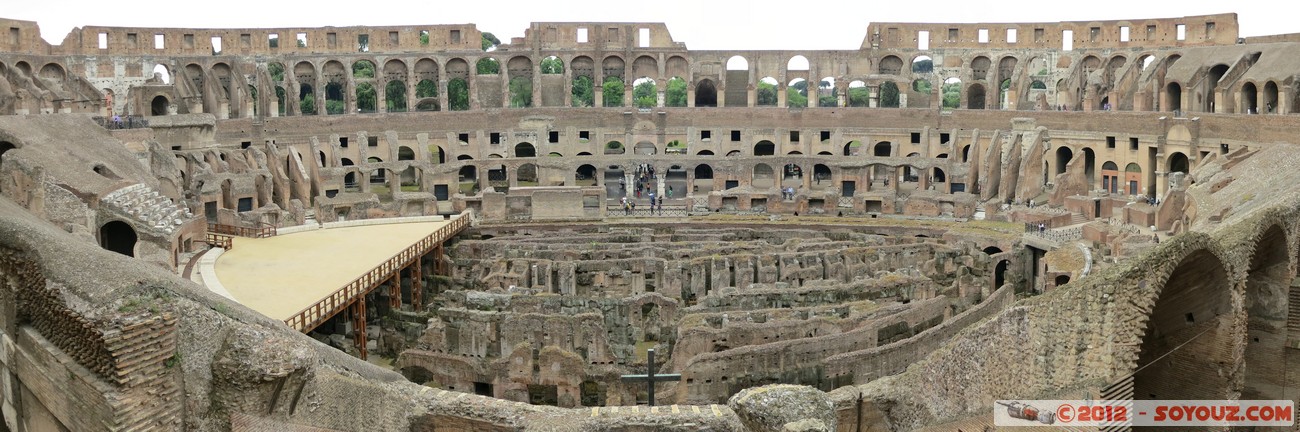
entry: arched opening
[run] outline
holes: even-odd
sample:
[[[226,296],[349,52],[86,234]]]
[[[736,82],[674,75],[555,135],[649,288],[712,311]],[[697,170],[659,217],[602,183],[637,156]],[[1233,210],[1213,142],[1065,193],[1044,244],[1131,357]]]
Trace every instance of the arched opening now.
[[[697,151],[697,156],[711,156],[715,155],[713,151],[709,150],[702,150],[698,152]]]
[[[153,98],[151,102],[151,115],[156,116],[168,115],[170,103],[168,99],[165,96],[159,95]]]
[[[407,95],[407,85],[402,81],[398,80],[388,81],[385,87],[386,107],[389,112],[405,112],[408,110]]]
[[[899,108],[901,100],[898,86],[893,81],[887,81],[880,84],[880,93],[878,106],[884,108]]]
[[[1229,67],[1225,64],[1221,64],[1211,67],[1206,77],[1206,81],[1207,85],[1206,90],[1205,104],[1202,109],[1206,112],[1216,112],[1216,94],[1219,89],[1219,82],[1226,73]]]
[[[878,72],[885,75],[898,75],[902,72],[904,63],[899,57],[892,55],[888,55],[880,60]]]
[[[982,84],[976,84],[972,84],[968,87],[967,96],[967,109],[985,109],[985,90]]]
[[[1258,114],[1259,112],[1257,103],[1258,95],[1257,87],[1252,83],[1245,83],[1240,91],[1242,110],[1243,112],[1249,114]]]
[[[788,83],[787,88],[787,107],[803,108],[808,106],[808,81],[802,78],[795,78]]]
[[[828,166],[823,164],[814,164],[813,183],[815,188],[820,186],[822,182],[830,182],[832,179],[832,173]]]
[[[756,91],[756,106],[778,106],[778,86],[779,82],[774,78],[769,76],[761,79],[757,82]]]
[[[679,77],[674,77],[668,80],[665,90],[665,107],[687,107],[687,84],[685,80]]]
[[[5,141],[0,141],[0,166],[3,166],[4,154],[9,151],[15,149],[16,147],[15,145],[9,142]]]
[[[700,164],[695,167],[694,172],[694,176],[696,180],[710,180],[714,178],[714,173],[710,165],[704,164]]]
[[[633,81],[633,105],[638,108],[651,108],[657,106],[658,102],[658,90],[655,80],[648,77],[642,77]]]
[[[1287,331],[1288,304],[1292,278],[1289,268],[1289,256],[1285,231],[1275,224],[1265,231],[1255,249],[1246,280],[1245,307],[1247,314],[1245,349],[1245,380],[1241,395],[1242,399],[1273,400],[1286,398],[1286,373],[1282,370],[1288,362]]]
[[[757,143],[754,147],[753,152],[754,156],[770,156],[775,155],[775,145],[772,141],[764,140]]]
[[[1183,108],[1181,107],[1182,91],[1181,86],[1175,82],[1171,82],[1166,87],[1166,96],[1168,103],[1168,110],[1174,112],[1179,112]]]
[[[1056,174],[1061,174],[1065,172],[1068,164],[1072,159],[1073,153],[1069,147],[1064,146],[1059,146],[1056,152]]]
[[[529,163],[521,165],[516,172],[517,179],[516,179],[519,186],[538,186],[539,184],[538,167],[534,164]]]
[[[592,78],[588,76],[576,76],[573,80],[571,88],[571,104],[575,107],[590,107],[594,106],[594,84]]]
[[[171,74],[167,67],[161,64],[156,64],[152,70],[153,76],[164,84],[171,84]],[[281,73],[283,70],[283,66],[281,66]]]
[[[532,93],[532,89],[533,85],[531,76],[518,76],[510,79],[508,87],[510,100],[510,107],[515,108],[527,108],[533,106]]]
[[[971,145],[967,145],[962,147],[961,154],[961,162],[965,163],[969,161],[969,156]]]
[[[625,154],[625,149],[622,143],[618,141],[611,141],[606,144],[604,151],[604,154],[609,155]]]
[[[932,173],[933,182],[938,183],[947,183],[946,177],[946,173],[941,169],[935,166]]]
[[[608,107],[619,107],[624,106],[624,98],[625,84],[622,78],[617,76],[607,76],[602,84],[603,96],[603,106]]]
[[[299,85],[299,113],[303,115],[313,115],[317,113],[316,103],[313,86],[304,83]]]
[[[1070,275],[1057,275],[1054,280],[1054,285],[1058,287],[1068,284],[1070,280]]]
[[[597,186],[597,170],[593,165],[585,164],[578,167],[575,172],[576,186]]]
[[[1006,274],[1008,270],[1009,261],[1004,259],[999,261],[995,266],[994,277],[994,289],[1001,288],[1006,282]]]
[[[326,100],[325,105],[327,115],[338,115],[343,114],[345,110],[344,93],[342,84],[333,82],[326,84],[325,93]]]
[[[477,167],[473,165],[465,165],[460,168],[458,172],[458,180],[460,191],[460,193],[467,195],[473,195],[477,194],[478,188]]]
[[[514,151],[514,157],[521,158],[531,158],[536,157],[536,150],[534,146],[530,143],[526,142],[521,142],[515,146]]]
[[[742,151],[738,150],[733,150],[728,152],[725,156],[730,157],[740,156]]]
[[[1096,156],[1094,151],[1089,147],[1084,147],[1083,149],[1084,165],[1085,163],[1084,170],[1085,177],[1091,188],[1096,186],[1090,186],[1096,184],[1095,180],[1096,174]]]
[[[416,84],[416,111],[422,111],[426,112],[433,111],[440,111],[440,107],[438,99],[438,90],[436,82],[430,79],[423,79]]]
[[[415,154],[413,150],[409,147],[405,146],[400,146],[398,152],[398,161],[411,160],[415,160]]]
[[[138,239],[136,231],[127,223],[120,221],[111,221],[100,227],[100,243],[103,248],[107,250],[131,257],[134,257],[134,249]]]
[[[866,85],[866,83],[860,80],[850,81],[848,88],[848,98],[847,105],[851,107],[870,107],[870,92]]]
[[[945,80],[942,89],[942,108],[948,110],[960,108],[960,98],[962,83],[959,78],[953,77]]]
[[[834,77],[824,77],[819,83],[818,88],[819,96],[817,105],[820,107],[838,107],[838,89],[835,85]]]
[[[1224,373],[1224,368],[1234,364],[1231,347],[1238,341],[1231,335],[1233,327],[1227,320],[1233,319],[1230,284],[1224,266],[1215,255],[1205,250],[1198,250],[1184,258],[1170,274],[1168,281],[1156,290],[1158,294],[1147,321],[1145,335],[1142,340],[1133,383],[1135,399],[1202,400],[1227,398],[1231,390],[1234,373]],[[1139,282],[1138,291],[1145,291],[1145,282]]]
[[[892,154],[892,143],[887,141],[883,141],[876,144],[873,149],[873,156],[878,157],[890,157]]]
[[[448,82],[448,108],[452,111],[463,111],[468,110],[470,106],[469,99],[468,84],[466,80],[461,78],[454,78]]]
[[[652,142],[643,141],[636,144],[634,148],[634,154],[639,155],[653,155],[657,154],[657,148]]]
[[[795,55],[788,60],[787,65],[787,71],[805,71],[809,70],[810,65],[808,60],[805,56],[799,55]]]
[[[911,69],[913,74],[928,74],[933,73],[933,59],[930,57],[925,55],[921,55],[914,58],[912,62]]]
[[[403,192],[418,192],[422,190],[422,186],[420,181],[420,173],[416,167],[410,166],[399,173],[400,189]]]
[[[791,163],[783,166],[781,178],[782,182],[782,187],[794,187],[799,188],[802,184],[802,179],[803,173],[802,169],[799,165]]]
[[[994,246],[985,247],[982,251],[986,254],[990,256],[998,254],[1003,252],[1003,250],[998,247]]]
[[[1262,113],[1269,114],[1274,113],[1277,106],[1278,98],[1278,87],[1275,81],[1270,81],[1265,84],[1262,96]]]
[[[712,80],[702,79],[696,84],[695,105],[697,107],[717,107],[717,90]]]
[[[1189,160],[1187,156],[1180,152],[1176,152],[1169,156],[1167,167],[1170,173],[1176,172],[1187,173],[1189,172]]]
[[[855,140],[845,144],[844,149],[843,156],[856,156],[860,155],[863,147],[861,142]]]
[[[775,186],[775,174],[773,168],[766,164],[761,163],[754,166],[752,172],[752,179],[751,184],[756,188],[769,188]]]

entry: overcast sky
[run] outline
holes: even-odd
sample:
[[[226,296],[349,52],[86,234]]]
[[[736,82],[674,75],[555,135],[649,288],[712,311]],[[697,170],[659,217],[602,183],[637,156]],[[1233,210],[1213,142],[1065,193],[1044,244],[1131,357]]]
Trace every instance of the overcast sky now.
[[[510,37],[521,37],[530,22],[602,21],[617,22],[665,22],[677,42],[685,42],[690,49],[856,49],[862,44],[868,22],[918,22],[941,23],[982,22],[1046,22],[1161,18],[1237,12],[1242,36],[1300,33],[1300,24],[1277,3],[1258,1],[1232,2],[1197,0],[1174,2],[1144,0],[1026,1],[1020,0],[985,2],[943,0],[882,2],[869,0],[800,2],[767,2],[684,0],[618,1],[613,0],[503,1],[390,0],[376,1],[268,1],[230,0],[203,2],[182,0],[158,2],[116,1],[47,0],[8,2],[0,17],[38,21],[45,39],[58,45],[72,28],[86,25],[203,28],[308,27],[365,25],[474,24],[482,31],[491,32],[507,43]]]

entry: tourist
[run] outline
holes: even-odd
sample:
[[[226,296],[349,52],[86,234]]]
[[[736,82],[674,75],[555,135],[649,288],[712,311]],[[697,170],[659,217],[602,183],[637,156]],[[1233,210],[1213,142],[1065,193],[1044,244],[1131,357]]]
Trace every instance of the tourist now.
[[[664,214],[663,213],[663,198],[661,195],[658,199],[658,204],[660,215]]]
[[[667,188],[666,193],[668,198],[671,199],[672,197],[673,189],[671,185],[670,184]]]

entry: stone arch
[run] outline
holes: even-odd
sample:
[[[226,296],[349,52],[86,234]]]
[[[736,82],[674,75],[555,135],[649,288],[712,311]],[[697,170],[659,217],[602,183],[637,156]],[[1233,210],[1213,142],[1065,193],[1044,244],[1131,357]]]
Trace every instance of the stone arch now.
[[[66,80],[67,77],[65,68],[60,63],[55,62],[44,64],[40,70],[40,77],[49,80],[61,83]]]
[[[987,74],[992,65],[990,59],[985,56],[976,56],[971,63],[971,76],[973,80],[981,81],[987,79]]]
[[[892,143],[888,141],[881,141],[873,146],[873,156],[878,157],[889,157],[893,155]]]
[[[1258,103],[1258,98],[1259,94],[1257,86],[1252,82],[1245,82],[1239,91],[1241,108],[1244,113],[1255,114],[1259,112]]]
[[[771,166],[764,163],[759,163],[754,165],[751,172],[752,176],[751,185],[756,188],[765,188],[774,187],[776,179],[774,170]]]
[[[696,84],[695,107],[717,107],[718,96],[716,85],[709,79],[702,79]]]
[[[1267,114],[1275,113],[1277,107],[1279,92],[1277,83],[1274,81],[1269,81],[1265,83],[1263,92],[1261,95],[1261,103],[1263,104],[1263,108],[1260,112]]]
[[[637,155],[653,155],[657,154],[657,149],[656,145],[650,142],[646,141],[642,141],[637,143],[634,147],[633,152]]]
[[[1165,92],[1168,107],[1167,108],[1168,111],[1177,112],[1182,110],[1182,88],[1180,84],[1176,82],[1171,82],[1166,85]]]
[[[705,149],[706,150],[701,150],[697,152],[697,156],[711,156],[715,155],[713,151]]]
[[[575,179],[577,182],[576,186],[597,186],[597,179],[598,171],[592,164],[583,164],[576,168],[575,173]]]
[[[1068,164],[1073,159],[1073,151],[1067,146],[1059,146],[1056,151],[1056,170],[1055,174],[1061,174],[1065,172]]]
[[[961,162],[965,163],[969,161],[970,151],[971,147],[970,145],[966,145],[962,147],[961,154]]]
[[[787,107],[807,107],[808,103],[807,97],[809,81],[803,78],[794,78],[787,84]]]
[[[131,257],[135,257],[135,249],[138,239],[138,235],[134,228],[125,222],[118,220],[113,220],[101,226],[99,230],[99,238],[101,247],[107,250]]]
[[[1187,155],[1181,152],[1175,152],[1168,156],[1167,165],[1167,171],[1170,173],[1176,172],[1189,173],[1190,163]]]
[[[532,158],[536,157],[537,153],[536,149],[531,143],[525,142],[521,142],[514,147],[514,157],[521,158]]]
[[[641,55],[633,60],[632,69],[632,76],[639,77],[650,77],[652,78],[660,76],[659,71],[658,62],[655,58],[648,55]]]
[[[793,55],[787,62],[786,71],[808,71],[810,66],[809,61],[804,55]]]
[[[529,185],[540,185],[539,179],[540,179],[537,165],[532,163],[526,163],[519,166],[516,171],[516,181],[519,182],[523,187],[525,182]]]
[[[156,116],[168,115],[169,113],[170,102],[166,96],[162,95],[156,95],[150,103],[151,115]]]
[[[857,156],[861,154],[862,144],[860,141],[853,140],[845,144],[844,149],[844,156]]]
[[[983,85],[978,83],[969,84],[967,91],[967,109],[985,109],[985,89]]]
[[[604,151],[604,154],[609,155],[624,154],[626,150],[624,146],[621,142],[617,141],[611,141],[606,144]]]
[[[400,146],[398,150],[398,161],[415,160],[415,153],[410,147],[406,146]]]
[[[1287,320],[1289,311],[1289,296],[1293,274],[1290,264],[1292,260],[1288,245],[1288,234],[1280,225],[1271,225],[1259,234],[1246,276],[1244,306],[1247,317],[1244,362],[1245,376],[1241,399],[1286,399],[1286,373],[1283,368],[1289,363]]]
[[[685,57],[674,55],[667,60],[665,64],[665,70],[666,76],[675,77],[685,77],[690,75],[690,66]]]
[[[933,60],[930,56],[922,54],[913,58],[911,62],[911,72],[914,74],[929,74],[933,73],[934,63],[933,65]]]
[[[889,75],[900,75],[904,66],[904,62],[898,56],[892,55],[888,55],[881,59],[878,65],[878,70],[880,74]]]
[[[938,167],[933,167],[931,177],[933,178],[933,182],[938,183],[947,183],[946,174],[942,169]]]
[[[694,176],[696,180],[709,179],[714,179],[714,172],[712,168],[709,164],[698,164],[694,169]]]
[[[668,107],[685,107],[689,104],[687,102],[688,86],[685,80],[678,76],[674,76],[667,81],[664,91],[664,105]]]
[[[759,79],[756,84],[755,95],[755,106],[777,106],[779,101],[779,82],[773,77],[769,76]]]
[[[753,151],[753,156],[770,156],[775,155],[776,148],[775,144],[771,141],[767,140],[762,140],[755,144]]]
[[[4,154],[9,151],[17,148],[13,143],[6,141],[0,141],[0,167],[3,167]],[[0,182],[0,186],[2,186],[4,182]]]
[[[820,184],[821,181],[829,181],[832,179],[833,173],[829,166],[819,163],[814,165],[813,172],[813,176],[814,184]]]
[[[1226,398],[1231,390],[1234,373],[1222,373],[1224,368],[1234,364],[1229,346],[1238,342],[1228,335],[1232,327],[1223,321],[1234,320],[1231,282],[1225,265],[1215,253],[1207,249],[1196,249],[1182,258],[1172,269],[1163,285],[1153,290],[1145,290],[1146,281],[1139,282],[1139,289],[1150,293],[1155,299],[1147,320],[1138,355],[1137,368],[1133,376],[1134,399],[1162,399],[1193,400]],[[1193,375],[1195,380],[1181,379]]]
[[[475,75],[500,75],[500,62],[492,56],[483,56],[476,61],[474,69],[475,71]]]
[[[603,73],[606,78],[615,77],[625,81],[626,76],[625,75],[626,63],[624,59],[616,55],[612,55],[605,57],[602,61],[602,67]]]
[[[861,80],[854,80],[849,83],[848,92],[847,105],[851,107],[870,107],[870,91],[867,87],[865,82]]]
[[[1216,92],[1219,88],[1220,81],[1230,68],[1227,64],[1218,64],[1210,68],[1205,78],[1206,88],[1204,102],[1201,108],[1203,111],[1211,113],[1216,112]],[[1230,110],[1223,110],[1226,112],[1230,112]]]

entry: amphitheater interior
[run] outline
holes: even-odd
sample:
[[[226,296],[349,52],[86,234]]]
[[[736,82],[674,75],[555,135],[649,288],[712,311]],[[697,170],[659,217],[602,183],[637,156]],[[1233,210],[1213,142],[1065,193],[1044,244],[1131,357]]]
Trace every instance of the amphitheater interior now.
[[[471,24],[380,27],[197,29],[83,26],[54,46],[41,38],[37,22],[0,19],[0,221],[0,414],[8,431],[189,430],[408,431],[649,430],[819,431],[992,430],[995,399],[1297,399],[1300,395],[1300,291],[1294,282],[1299,231],[1300,34],[1240,38],[1235,13],[1155,19],[1017,24],[871,23],[858,50],[691,51],[660,23],[531,23],[522,36],[499,42]]]

